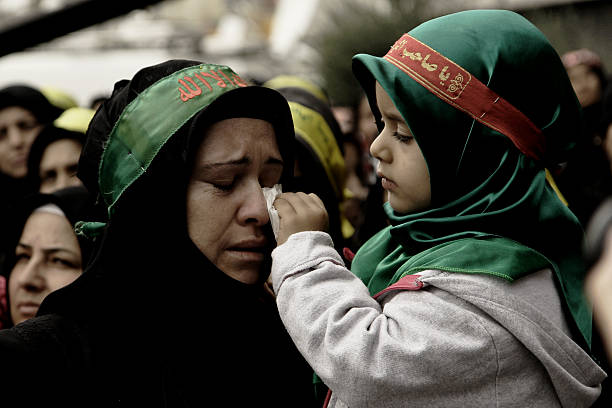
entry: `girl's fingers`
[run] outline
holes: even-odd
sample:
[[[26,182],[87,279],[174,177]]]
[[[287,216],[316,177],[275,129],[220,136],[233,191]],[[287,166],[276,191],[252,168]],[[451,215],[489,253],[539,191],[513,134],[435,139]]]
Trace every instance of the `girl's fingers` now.
[[[274,205],[278,210],[282,210],[283,205],[291,206],[292,210],[298,213],[309,210],[325,208],[322,202],[314,193],[308,194],[301,192],[295,193],[283,193],[276,198]],[[281,207],[282,208],[277,207],[277,202]],[[284,201],[287,204],[283,204]]]
[[[308,198],[309,196],[312,202],[316,203],[317,206],[322,209],[325,209],[325,206],[321,199],[314,193],[312,193],[308,194]]]

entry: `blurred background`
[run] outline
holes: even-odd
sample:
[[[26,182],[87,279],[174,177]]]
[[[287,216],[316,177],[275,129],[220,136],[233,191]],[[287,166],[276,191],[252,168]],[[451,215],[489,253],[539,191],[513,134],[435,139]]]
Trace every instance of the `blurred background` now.
[[[560,54],[571,49],[586,47],[598,53],[607,67],[612,66],[612,1],[604,0],[275,0],[0,0],[0,88],[19,81],[39,87],[55,87],[70,93],[81,106],[88,106],[96,96],[109,95],[116,80],[132,77],[139,68],[173,58],[186,58],[229,65],[244,77],[261,82],[279,74],[291,73],[308,77],[326,88],[334,105],[353,105],[360,96],[350,70],[350,57],[358,51],[383,55],[396,37],[427,19],[459,10],[479,8],[498,8],[514,10],[526,16],[547,35]]]

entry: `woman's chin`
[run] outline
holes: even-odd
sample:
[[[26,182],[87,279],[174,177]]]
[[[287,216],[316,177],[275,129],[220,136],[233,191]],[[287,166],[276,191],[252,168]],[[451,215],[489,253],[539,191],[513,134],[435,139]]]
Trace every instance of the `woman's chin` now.
[[[264,281],[263,274],[264,265],[265,263],[263,259],[257,261],[253,260],[243,260],[239,262],[233,262],[223,265],[217,265],[221,271],[222,271],[227,275],[232,278],[246,284],[256,284]]]

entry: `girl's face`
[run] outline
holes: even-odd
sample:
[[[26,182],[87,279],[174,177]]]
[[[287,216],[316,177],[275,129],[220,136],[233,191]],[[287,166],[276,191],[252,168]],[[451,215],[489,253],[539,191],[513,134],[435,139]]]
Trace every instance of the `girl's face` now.
[[[389,96],[377,82],[376,84],[376,95],[377,105],[381,113],[384,124],[384,129],[373,142],[370,148],[371,154],[379,160],[377,175],[382,178],[382,186],[387,191],[389,203],[397,213],[410,213],[423,210],[430,205],[431,199],[430,177],[424,157],[408,126],[397,109]]]

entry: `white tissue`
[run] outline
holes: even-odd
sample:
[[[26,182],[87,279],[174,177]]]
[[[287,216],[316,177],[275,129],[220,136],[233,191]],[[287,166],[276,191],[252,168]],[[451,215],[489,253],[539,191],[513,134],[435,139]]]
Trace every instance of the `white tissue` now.
[[[277,211],[273,205],[274,201],[278,195],[282,194],[282,185],[277,184],[270,188],[268,187],[263,187],[262,189],[266,202],[270,220],[275,239],[277,238],[279,226],[279,216]]]

